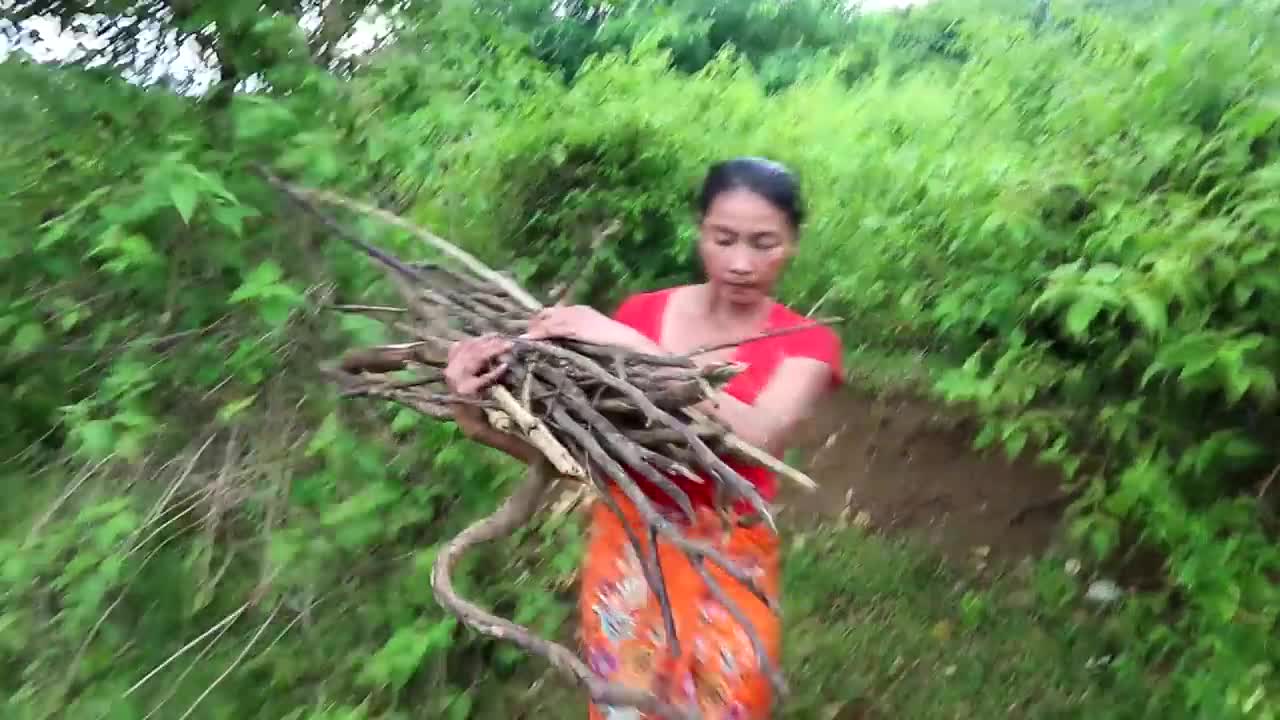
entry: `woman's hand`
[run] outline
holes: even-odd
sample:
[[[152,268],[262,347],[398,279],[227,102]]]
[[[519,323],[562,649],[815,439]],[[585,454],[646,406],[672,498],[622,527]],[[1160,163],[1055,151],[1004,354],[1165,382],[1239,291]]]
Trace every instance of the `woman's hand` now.
[[[564,338],[592,344],[617,346],[641,352],[654,352],[657,348],[647,338],[632,328],[613,319],[587,305],[547,307],[533,316],[524,337],[530,339]]]
[[[501,376],[508,368],[506,363],[494,363],[498,358],[510,349],[510,342],[497,336],[487,335],[476,338],[470,338],[453,343],[450,347],[444,374],[446,384],[454,395],[470,398],[478,395]]]
[[[450,346],[447,363],[444,371],[445,383],[453,395],[463,398],[474,398],[494,382],[508,369],[506,363],[494,363],[509,347],[509,342],[499,337],[488,335],[455,342]],[[465,435],[480,442],[490,443],[493,432],[481,408],[470,403],[456,402],[449,405],[456,422]]]
[[[475,398],[496,381],[508,368],[507,364],[498,360],[511,348],[511,342],[494,334],[454,342],[450,347],[444,375],[446,384],[452,394],[461,398]],[[467,437],[500,450],[526,463],[537,462],[541,457],[540,452],[518,437],[498,430],[491,426],[482,409],[474,404],[454,401],[450,406],[456,423]]]

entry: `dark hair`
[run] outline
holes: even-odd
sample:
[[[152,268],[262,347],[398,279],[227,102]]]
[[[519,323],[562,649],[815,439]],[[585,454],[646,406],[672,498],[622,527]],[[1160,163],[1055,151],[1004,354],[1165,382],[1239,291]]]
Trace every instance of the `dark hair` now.
[[[745,189],[763,197],[786,216],[793,229],[798,228],[804,220],[805,212],[798,183],[790,171],[781,164],[764,158],[752,157],[740,157],[718,163],[711,167],[704,181],[698,203],[700,215],[705,216],[716,197],[723,192],[739,189]]]

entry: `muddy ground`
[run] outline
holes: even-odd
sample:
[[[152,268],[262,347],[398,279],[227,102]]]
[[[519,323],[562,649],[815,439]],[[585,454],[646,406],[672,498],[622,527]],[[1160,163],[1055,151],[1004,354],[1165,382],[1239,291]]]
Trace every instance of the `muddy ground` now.
[[[982,453],[973,448],[976,426],[926,400],[900,395],[878,395],[851,387],[830,400],[801,435],[799,446],[800,457],[792,459],[821,486],[809,494],[788,483],[781,488],[779,522],[802,527],[815,522],[853,522],[890,535],[905,533],[926,541],[953,560],[986,555],[1001,563],[1043,553],[1056,536],[1063,507],[1060,476],[1050,468],[1035,463],[1031,453],[1011,463],[999,447]]]

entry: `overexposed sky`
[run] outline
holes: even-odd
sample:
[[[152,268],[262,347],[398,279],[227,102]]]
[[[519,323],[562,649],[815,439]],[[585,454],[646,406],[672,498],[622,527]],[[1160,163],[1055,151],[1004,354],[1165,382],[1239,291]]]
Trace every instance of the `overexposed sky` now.
[[[105,43],[96,28],[98,17],[80,16],[86,27],[83,31],[63,26],[56,18],[42,16],[29,19],[20,26],[19,40],[16,45],[7,38],[0,36],[0,61],[6,60],[11,53],[20,48],[31,55],[37,62],[60,62],[84,57],[87,53],[102,49]],[[201,50],[193,39],[187,39],[178,49],[164,52],[148,77],[140,77],[135,73],[125,73],[130,80],[153,81],[166,77],[185,83],[184,91],[200,94],[217,78],[211,60],[202,57]],[[383,17],[371,17],[358,21],[353,32],[339,44],[336,56],[345,57],[367,51],[389,31],[389,23]],[[161,37],[157,30],[149,29],[140,33],[143,43],[153,50]],[[319,13],[310,13],[301,19],[300,24],[309,31],[319,23]],[[34,38],[27,35],[34,31]],[[167,45],[174,45],[171,38]]]
[[[0,35],[0,61],[7,59],[11,53],[20,48],[40,62],[57,62],[75,59],[102,47],[105,43],[96,31],[95,17],[81,16],[87,28],[83,31],[61,26],[57,19],[49,17],[34,17],[21,24],[17,44]],[[166,52],[149,77],[140,77],[135,73],[127,73],[131,78],[144,82],[158,80],[167,76],[185,85],[184,91],[197,94],[205,91],[216,78],[211,62],[201,57],[200,49],[193,40],[188,40],[175,52]],[[337,55],[344,57],[368,51],[390,28],[384,17],[371,17],[357,22],[354,30],[340,45]],[[873,12],[923,4],[932,0],[852,0],[864,11]],[[160,39],[158,31],[142,32],[145,43],[153,46]],[[301,24],[309,29],[319,22],[318,14],[312,13],[302,19]],[[28,36],[28,32],[35,32],[34,37]]]

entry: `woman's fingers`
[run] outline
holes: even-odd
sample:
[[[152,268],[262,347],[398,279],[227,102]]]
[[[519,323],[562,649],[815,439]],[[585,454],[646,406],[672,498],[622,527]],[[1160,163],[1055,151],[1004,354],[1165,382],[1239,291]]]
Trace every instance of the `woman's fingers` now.
[[[531,319],[528,327],[522,337],[526,339],[537,340],[543,340],[558,337],[566,336],[568,329],[564,320],[565,316],[564,312],[571,308],[558,306],[544,309],[535,314]]]
[[[509,341],[497,335],[486,335],[456,342],[450,346],[447,365],[445,369],[445,380],[451,391],[457,395],[468,396],[476,394],[492,383],[507,370],[507,363],[501,363],[492,367],[494,360],[508,351],[511,345]]]
[[[458,341],[450,345],[447,360],[449,364],[457,364],[462,365],[473,364],[504,352],[510,347],[510,343],[501,337],[494,335],[486,335]]]
[[[509,351],[512,343],[502,338],[494,337],[485,340],[477,344],[475,351],[478,365],[477,372],[481,370],[495,359]]]
[[[506,352],[510,349],[511,345],[510,341],[502,337],[496,335],[487,337],[483,344],[484,351],[488,357],[499,355]]]
[[[545,320],[535,315],[530,321],[525,331],[520,337],[531,340],[541,340],[547,338]]]
[[[509,365],[505,363],[500,363],[486,371],[469,375],[461,380],[455,392],[460,395],[467,396],[476,395],[491,385],[503,374],[509,369]]]
[[[467,394],[477,394],[495,382],[501,375],[507,371],[508,367],[507,363],[501,363],[487,372],[473,377],[469,380]]]

